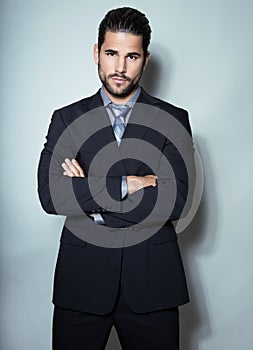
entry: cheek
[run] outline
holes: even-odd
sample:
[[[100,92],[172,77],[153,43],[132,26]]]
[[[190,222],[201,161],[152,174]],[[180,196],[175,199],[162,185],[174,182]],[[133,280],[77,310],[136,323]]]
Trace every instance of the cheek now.
[[[134,68],[131,72],[132,77],[134,78],[135,77],[139,77],[137,76],[141,75],[142,71],[142,65],[141,65],[137,67],[134,67]]]
[[[100,55],[100,61],[104,64],[102,65],[109,66],[113,66],[115,63],[116,58],[114,57],[112,57],[108,55]]]
[[[109,74],[112,69],[112,64],[106,60],[101,59],[100,62],[100,67],[103,72],[108,72]]]

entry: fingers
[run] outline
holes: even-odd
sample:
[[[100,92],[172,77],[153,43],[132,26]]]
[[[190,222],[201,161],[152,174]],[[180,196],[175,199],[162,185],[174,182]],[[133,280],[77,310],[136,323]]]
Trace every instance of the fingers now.
[[[81,177],[85,177],[83,170],[79,164],[74,158],[72,161],[73,164],[79,172],[79,173]]]
[[[156,187],[157,185],[157,176],[155,175],[147,175],[145,176],[146,180],[146,185],[145,187],[151,186]]]
[[[80,166],[78,162],[74,159],[70,160],[71,159],[66,158],[64,163],[62,163],[62,166],[64,170],[63,175],[65,175],[71,177],[85,177],[85,175],[82,168]]]

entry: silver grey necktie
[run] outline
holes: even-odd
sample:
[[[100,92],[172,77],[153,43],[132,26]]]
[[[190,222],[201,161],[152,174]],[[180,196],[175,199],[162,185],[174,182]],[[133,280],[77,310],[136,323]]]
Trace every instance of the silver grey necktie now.
[[[108,106],[110,109],[115,119],[113,125],[113,129],[118,146],[120,143],[125,130],[125,125],[122,119],[124,120],[124,119],[127,115],[131,107],[128,105],[119,105],[112,103],[111,102]],[[94,221],[99,224],[104,224],[104,220],[101,214],[95,212],[94,217]]]
[[[127,105],[119,105],[112,103],[108,106],[112,112],[115,119],[113,126],[114,133],[118,144],[119,145],[120,143],[125,130],[125,125],[122,119],[124,120],[124,119],[128,113],[131,107]]]

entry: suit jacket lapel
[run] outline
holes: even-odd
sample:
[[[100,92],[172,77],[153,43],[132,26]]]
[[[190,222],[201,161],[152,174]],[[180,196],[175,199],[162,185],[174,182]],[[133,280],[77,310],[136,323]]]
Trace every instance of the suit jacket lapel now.
[[[145,135],[148,131],[148,128],[152,128],[152,125],[155,123],[161,107],[159,101],[148,94],[145,90],[141,89],[141,92],[134,107],[123,136],[122,141],[119,148],[122,155],[126,152],[130,155],[130,154],[134,155],[135,152],[141,141],[141,140],[145,140]],[[123,142],[130,138],[135,139],[133,142]]]
[[[110,143],[115,142],[115,147],[116,145],[118,150],[118,148],[116,140],[111,124],[108,114],[105,107],[104,107],[102,99],[100,94],[100,90],[98,90],[98,92],[87,100],[85,108],[89,111],[93,111],[95,120],[96,120],[97,126],[100,130],[103,129],[103,143],[106,145]]]
[[[100,158],[100,162],[105,164],[110,162],[112,157],[117,163],[117,167],[113,167],[113,172],[115,176],[121,175],[125,173],[125,169],[121,154],[114,133],[108,114],[102,100],[99,90],[96,94],[91,97],[86,102],[85,109],[91,113],[94,113],[94,123],[96,126],[95,128],[102,130],[102,134],[100,131],[98,137],[94,136],[94,142],[88,146],[90,148],[85,151],[90,151],[94,153],[100,152],[101,148],[105,147],[110,144],[111,152],[107,152],[103,153],[103,159]]]

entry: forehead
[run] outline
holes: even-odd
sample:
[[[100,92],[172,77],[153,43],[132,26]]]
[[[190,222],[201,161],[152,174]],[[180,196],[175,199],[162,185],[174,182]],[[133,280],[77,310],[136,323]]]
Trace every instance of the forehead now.
[[[120,32],[115,32],[107,31],[105,35],[105,39],[102,48],[106,50],[111,49],[117,51],[126,51],[130,52],[135,51],[142,51],[142,36],[134,35],[130,33]]]

